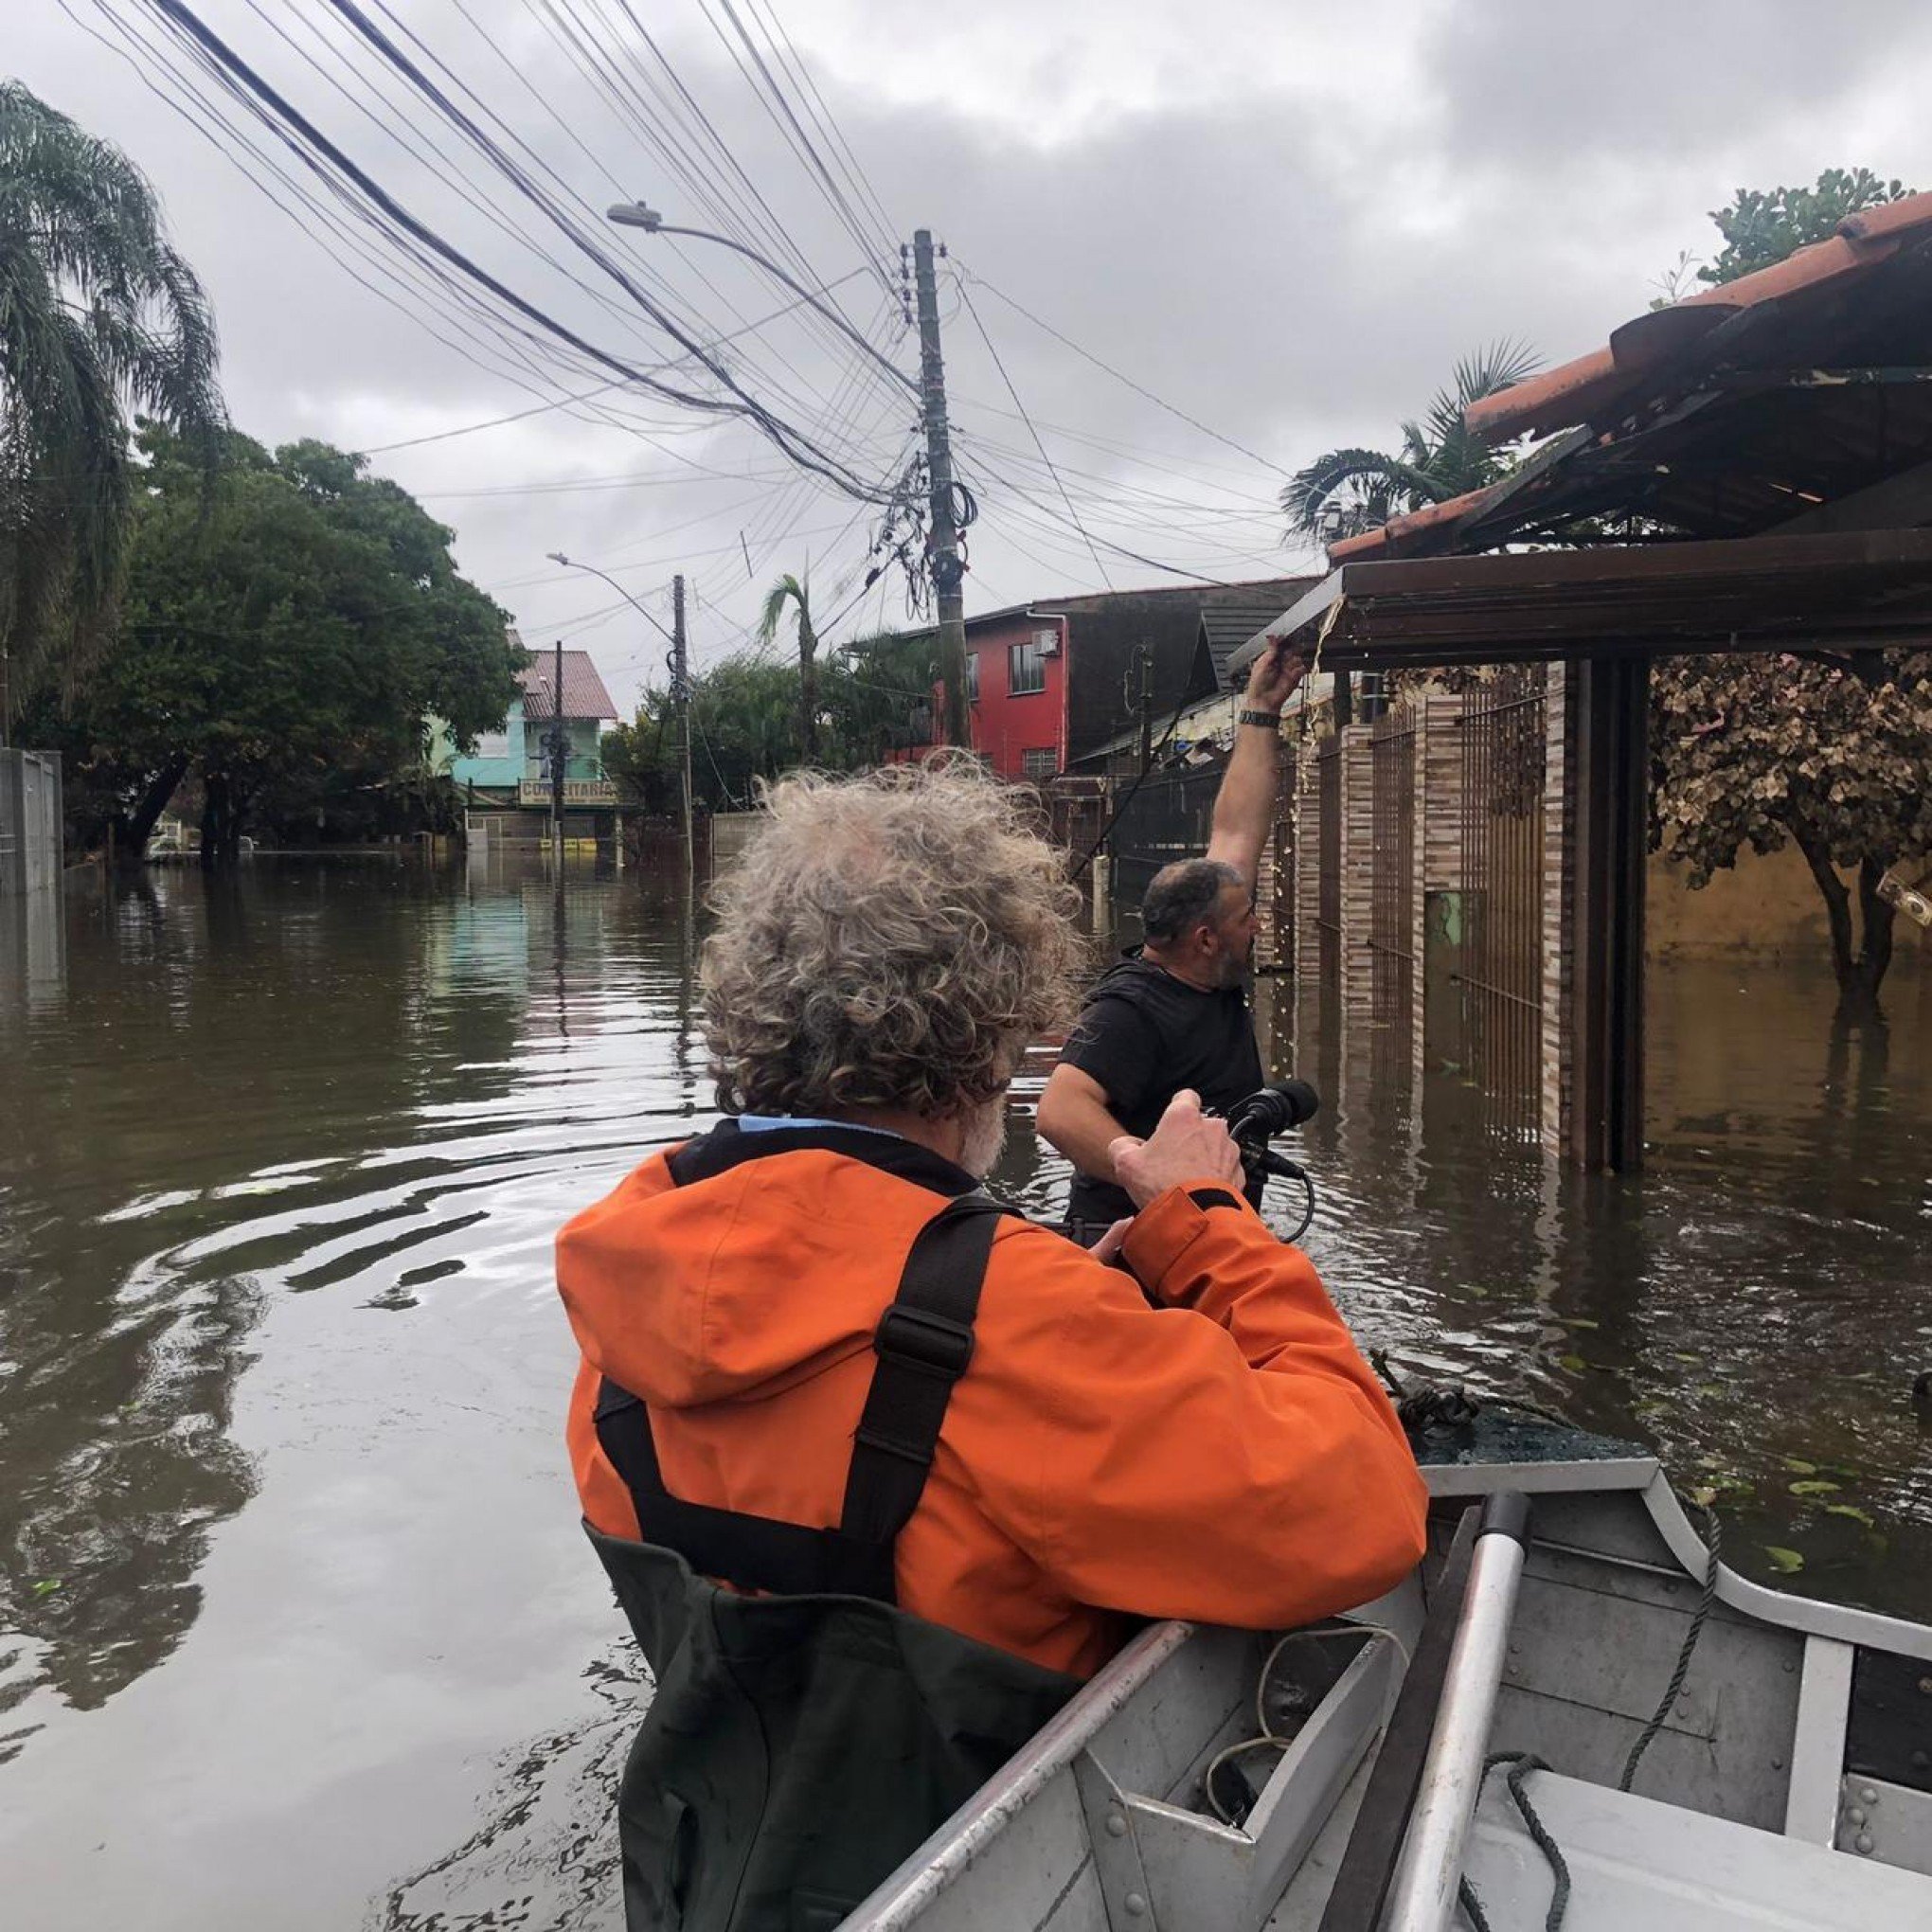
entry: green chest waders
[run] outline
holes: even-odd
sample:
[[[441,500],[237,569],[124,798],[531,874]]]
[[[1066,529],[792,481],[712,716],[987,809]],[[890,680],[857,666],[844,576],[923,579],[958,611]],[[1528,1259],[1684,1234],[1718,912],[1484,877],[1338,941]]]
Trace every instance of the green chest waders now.
[[[834,1926],[1065,1702],[1079,1681],[934,1625],[895,1607],[894,1542],[921,1498],[952,1390],[974,1352],[973,1323],[1000,1208],[981,1195],[955,1199],[921,1230],[874,1340],[877,1363],[853,1447],[839,1527],[825,1530],[693,1505],[666,1494],[644,1404],[606,1379],[599,1395],[597,1435],[636,1504],[640,1542],[590,1533],[655,1678],[654,1694],[620,1780],[619,1817],[627,1932],[815,1932]]]

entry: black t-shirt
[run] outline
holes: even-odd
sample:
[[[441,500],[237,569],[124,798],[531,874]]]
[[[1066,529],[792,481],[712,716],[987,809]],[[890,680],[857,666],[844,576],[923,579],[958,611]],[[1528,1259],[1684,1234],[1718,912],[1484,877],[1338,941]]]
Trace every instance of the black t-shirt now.
[[[1262,1085],[1263,1074],[1247,995],[1240,987],[1204,993],[1141,957],[1128,957],[1097,984],[1063,1050],[1061,1060],[1085,1073],[1106,1092],[1109,1110],[1126,1133],[1143,1137],[1151,1134],[1174,1095],[1186,1087],[1199,1092],[1205,1110],[1225,1113]],[[1069,1194],[1068,1219],[1105,1223],[1135,1213],[1131,1198],[1117,1185],[1077,1172]]]

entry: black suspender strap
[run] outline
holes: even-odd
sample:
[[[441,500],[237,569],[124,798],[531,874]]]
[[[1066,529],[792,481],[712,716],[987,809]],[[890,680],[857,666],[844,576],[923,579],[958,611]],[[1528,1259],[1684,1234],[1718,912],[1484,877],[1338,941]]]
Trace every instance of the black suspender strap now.
[[[638,1520],[640,1542],[677,1551],[697,1574],[721,1580],[745,1590],[787,1595],[847,1594],[894,1601],[893,1548],[862,1543],[838,1530],[824,1530],[689,1503],[668,1494],[663,1487],[648,1411],[641,1401],[606,1377],[600,1386],[595,1422],[600,1446],[628,1487]]]
[[[877,1365],[855,1437],[840,1527],[848,1535],[890,1545],[917,1508],[930,1469],[954,1385],[965,1373],[975,1350],[974,1325],[994,1233],[1004,1209],[990,1198],[976,1194],[957,1198],[921,1228],[908,1255],[895,1300],[886,1311],[874,1334]]]
[[[786,1594],[850,1594],[894,1601],[893,1545],[922,1494],[954,1386],[972,1361],[975,1320],[993,1239],[1003,1208],[981,1193],[956,1198],[921,1228],[908,1256],[898,1292],[875,1330],[876,1367],[855,1439],[839,1528],[821,1530],[685,1502],[665,1492],[646,1404],[606,1376],[599,1386],[594,1422],[600,1447],[631,1493],[642,1542],[675,1550],[699,1573],[748,1589]]]

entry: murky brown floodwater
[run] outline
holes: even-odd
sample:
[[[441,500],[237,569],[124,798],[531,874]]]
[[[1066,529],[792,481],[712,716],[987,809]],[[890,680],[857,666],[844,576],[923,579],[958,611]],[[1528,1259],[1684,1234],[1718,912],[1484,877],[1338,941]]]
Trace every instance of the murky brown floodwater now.
[[[0,933],[0,1785],[4,1923],[34,1932],[119,1924],[148,1932],[617,1926],[608,1796],[639,1695],[635,1669],[579,1529],[559,1432],[572,1353],[548,1278],[556,1225],[709,1106],[690,1026],[690,957],[675,918],[627,885],[481,871],[438,878],[375,862],[257,868],[232,887],[173,873],[110,903],[71,903],[62,948]],[[1320,1015],[1303,1015],[1303,1064],[1331,1100],[1303,1143],[1324,1190],[1310,1246],[1362,1335],[1399,1355],[1657,1442],[1683,1476],[1708,1464],[1731,1478],[1726,1555],[1764,1578],[1771,1545],[1803,1553],[1801,1587],[1921,1617],[1932,1612],[1932,1450],[1905,1402],[1912,1372],[1932,1363],[1926,1265],[1932,973],[1893,987],[1891,1030],[1834,1040],[1828,987],[1788,971],[1690,968],[1655,978],[1652,1170],[1630,1183],[1577,1181],[1488,1141],[1445,1082],[1416,1125],[1398,1084],[1371,1082]],[[1049,1211],[1065,1176],[1018,1132],[1005,1176],[1024,1205]]]

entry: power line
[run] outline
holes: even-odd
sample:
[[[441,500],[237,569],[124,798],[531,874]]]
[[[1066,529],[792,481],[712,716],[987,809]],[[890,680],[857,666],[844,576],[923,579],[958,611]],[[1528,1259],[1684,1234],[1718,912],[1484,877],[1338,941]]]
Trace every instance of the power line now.
[[[975,280],[1046,333],[1136,393],[1204,434],[1287,478],[1293,474],[1277,463],[1219,432],[1168,402],[1077,343],[985,278],[961,267],[956,259],[955,265],[961,277]]]
[[[805,91],[824,116],[819,123],[844,159],[842,167],[868,205],[889,247],[902,229],[886,211],[877,192],[844,134],[817,85],[812,78],[770,0],[762,0],[769,38],[774,27]],[[760,0],[747,0],[755,10]]]
[[[1102,537],[1097,541],[1110,551],[1165,574],[1182,577],[1218,587],[1226,587],[1225,581],[1179,565],[1163,562]],[[1059,524],[1066,521],[1051,505],[1044,503],[1022,486],[993,468],[981,456],[975,459],[981,470],[1040,513]]]
[[[864,497],[868,488],[838,461],[812,449],[798,434],[748,395],[710,355],[567,222],[508,157],[384,36],[351,0],[331,1],[466,134],[521,192],[542,209],[739,401],[701,397],[652,379],[624,359],[597,346],[517,293],[416,217],[224,42],[181,0],[151,0],[175,34],[213,62],[253,112],[300,139],[305,162],[319,172],[323,163],[392,225],[528,322],[598,364],[672,402],[723,414],[744,414],[795,462],[817,471],[850,493]]]
[[[1105,586],[1110,590],[1114,587],[1091,538],[1081,522],[1058,471],[1054,467],[1003,362],[972,300],[970,291],[962,278],[957,284],[965,306],[1023,421],[1028,429],[1073,523],[1084,542]]]
[[[419,94],[456,128],[523,197],[539,209],[581,254],[636,302],[653,321],[690,353],[722,387],[738,399],[737,404],[673,390],[649,378],[644,385],[691,406],[720,411],[744,411],[792,457],[863,493],[863,486],[833,458],[813,450],[800,435],[760,404],[713,355],[649,295],[591,237],[567,216],[549,195],[366,14],[356,0],[328,0],[337,13],[349,21],[375,51],[406,78]],[[536,314],[542,314],[491,277],[492,290]],[[181,0],[154,0],[170,13],[193,18]],[[582,347],[589,347],[555,320],[545,315],[545,324]],[[342,166],[354,167],[339,150],[331,151]],[[485,273],[470,262],[472,274]],[[357,170],[360,184],[368,182]]]
[[[878,236],[869,236],[798,118],[782,86],[777,80],[730,0],[716,0],[764,82],[760,89],[711,12],[709,0],[697,0],[701,10],[781,135],[803,161],[810,176],[880,279],[889,298],[896,293],[891,271],[876,253]]]

